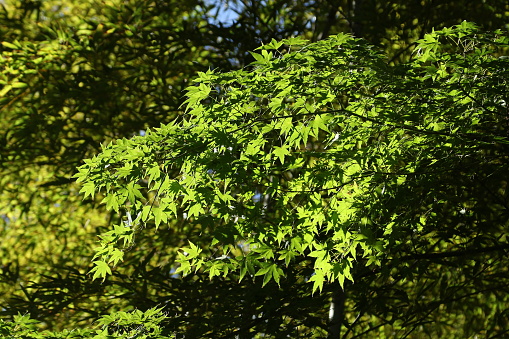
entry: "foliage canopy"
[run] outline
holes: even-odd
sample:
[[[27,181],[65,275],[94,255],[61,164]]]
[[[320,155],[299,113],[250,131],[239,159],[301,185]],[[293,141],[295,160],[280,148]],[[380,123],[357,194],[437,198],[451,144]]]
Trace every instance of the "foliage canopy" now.
[[[102,190],[106,207],[128,218],[103,235],[92,270],[95,278],[105,278],[124,255],[123,247],[133,246],[137,233],[164,228],[176,218],[198,233],[203,245],[188,244],[179,254],[177,272],[187,275],[200,270],[212,277],[235,274],[239,280],[262,275],[264,284],[283,281],[287,267],[297,265],[313,267],[309,273],[298,278],[313,283],[313,293],[337,281],[348,296],[351,288],[354,300],[362,297],[357,282],[367,278],[398,285],[411,313],[397,315],[404,331],[423,325],[428,317],[462,293],[497,304],[479,328],[472,326],[469,331],[501,331],[500,320],[506,298],[498,299],[496,290],[506,285],[507,215],[506,197],[507,167],[507,58],[496,56],[507,48],[508,38],[501,32],[481,35],[472,24],[464,23],[454,28],[431,33],[420,41],[413,62],[391,67],[368,45],[343,33],[310,45],[297,37],[261,46],[251,67],[227,73],[202,72],[187,92],[185,119],[147,131],[145,135],[113,142],[79,169],[78,180],[84,183],[82,190],[86,197]],[[390,305],[367,310],[360,300],[351,306],[365,314],[396,316]],[[449,319],[469,322],[476,316],[459,307],[449,310]],[[430,298],[426,310],[412,310],[412,298]],[[488,287],[480,290],[478,278]],[[426,280],[433,278],[434,283],[426,287]],[[492,273],[499,278],[490,284]],[[435,298],[438,289],[442,298]]]

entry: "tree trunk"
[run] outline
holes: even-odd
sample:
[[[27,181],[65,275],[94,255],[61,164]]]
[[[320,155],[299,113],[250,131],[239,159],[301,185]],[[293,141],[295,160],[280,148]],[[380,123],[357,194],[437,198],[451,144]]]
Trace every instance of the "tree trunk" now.
[[[338,285],[332,295],[329,313],[329,321],[328,334],[327,339],[339,339],[341,334],[341,326],[344,319],[345,293],[343,289]]]
[[[352,34],[357,38],[362,38],[363,34],[363,29],[361,21],[362,21],[363,0],[352,0],[351,3],[350,19],[349,22],[351,29]]]

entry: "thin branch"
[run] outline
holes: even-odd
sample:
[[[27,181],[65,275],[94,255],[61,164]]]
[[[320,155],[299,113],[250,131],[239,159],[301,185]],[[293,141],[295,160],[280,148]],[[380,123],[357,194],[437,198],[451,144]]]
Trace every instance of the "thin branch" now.
[[[418,253],[401,257],[397,259],[406,261],[411,260],[430,260],[446,258],[458,257],[469,256],[479,254],[492,252],[509,250],[509,244],[502,244],[498,245],[489,247],[484,247],[472,249],[467,249],[463,250],[442,252],[422,253]]]

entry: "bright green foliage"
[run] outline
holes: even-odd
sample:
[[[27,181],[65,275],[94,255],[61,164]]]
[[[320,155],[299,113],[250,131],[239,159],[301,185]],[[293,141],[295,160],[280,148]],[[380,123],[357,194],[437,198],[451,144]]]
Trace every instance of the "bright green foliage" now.
[[[464,23],[453,28],[434,32],[420,40],[413,61],[399,66],[391,66],[368,45],[343,33],[312,44],[298,38],[269,43],[253,54],[255,61],[250,67],[228,73],[202,72],[188,90],[184,120],[147,131],[146,135],[115,141],[78,169],[77,180],[84,183],[84,192],[104,191],[106,207],[131,220],[102,235],[101,246],[96,249],[94,276],[104,278],[109,274],[109,262],[117,262],[117,250],[136,244],[136,234],[148,232],[151,224],[160,230],[171,226],[170,220],[179,219],[211,243],[192,243],[180,250],[178,273],[204,272],[211,277],[237,275],[241,279],[263,275],[263,285],[273,280],[279,284],[285,279],[285,272],[296,262],[311,262],[312,270],[306,278],[316,293],[337,281],[352,297],[352,310],[360,309],[359,315],[345,320],[354,324],[361,319],[353,334],[372,330],[364,315],[381,317],[377,326],[404,336],[420,326],[421,331],[439,331],[451,326],[459,337],[475,333],[499,333],[507,323],[500,320],[507,297],[498,300],[483,318],[450,304],[449,300],[475,294],[463,304],[485,305],[495,299],[496,287],[507,283],[507,278],[490,285],[490,275],[507,275],[506,239],[507,217],[507,122],[508,58],[498,57],[507,50],[509,38],[501,32],[481,35],[472,24]],[[373,295],[373,300],[365,300],[367,291],[378,294],[386,283],[403,295],[401,307],[409,313],[395,312],[390,305],[373,304],[385,299]],[[426,319],[436,316],[441,304],[450,308],[443,326],[431,329],[425,326]],[[429,311],[415,309],[412,299],[430,300]],[[476,284],[481,281],[491,286],[481,290]],[[461,332],[457,327],[464,323],[472,326]]]
[[[283,273],[282,264],[292,257],[305,255],[315,259],[315,274],[309,279],[315,282],[315,289],[321,289],[324,281],[351,279],[350,269],[359,246],[366,257],[376,256],[381,244],[359,232],[351,232],[351,215],[355,214],[355,193],[362,193],[363,182],[358,161],[347,162],[353,153],[344,153],[343,160],[338,157],[339,150],[356,147],[339,145],[326,151],[320,149],[330,137],[329,131],[345,123],[334,119],[331,108],[340,110],[333,84],[337,84],[346,90],[358,85],[358,81],[369,81],[375,69],[383,64],[377,56],[372,57],[364,45],[356,47],[356,42],[343,34],[294,53],[285,54],[275,60],[266,49],[255,55],[257,68],[252,71],[241,70],[223,75],[205,72],[198,79],[199,85],[189,88],[187,104],[191,107],[188,119],[180,126],[173,124],[148,132],[144,137],[119,141],[80,169],[80,173],[95,182],[96,190],[105,189],[110,193],[105,197],[106,206],[117,211],[119,205],[126,205],[130,214],[139,216],[134,222],[134,230],[153,218],[156,226],[170,218],[182,216],[205,232],[212,232],[212,246],[220,246],[221,259],[212,258],[212,253],[201,254],[193,244],[180,255],[181,269],[185,274],[202,267],[212,276],[226,274],[231,270],[240,270],[244,262],[249,262],[255,275],[264,275],[264,284],[272,279],[278,282]],[[117,226],[104,240],[95,269],[97,276],[105,276],[113,253],[110,246],[113,241],[132,242],[132,231]],[[152,176],[146,186],[147,192],[153,192],[154,200],[137,199],[130,183],[141,182],[155,166],[160,166],[159,177]],[[335,236],[325,241],[316,240],[319,233],[334,231]],[[230,250],[241,244],[246,248],[240,255],[231,258]],[[304,40],[289,41],[296,47],[305,44]],[[215,234],[217,227],[223,231],[220,237]],[[332,192],[336,195],[330,199],[323,199]],[[351,130],[358,125],[350,122]]]
[[[166,317],[159,309],[154,308],[143,312],[136,310],[132,312],[119,312],[110,316],[104,316],[97,321],[97,330],[91,330],[87,329],[81,330],[77,329],[71,331],[65,330],[61,332],[54,332],[46,331],[40,332],[36,331],[37,320],[31,319],[29,315],[20,315],[14,316],[14,321],[9,323],[0,321],[0,334],[4,337],[12,338],[35,339],[80,338],[107,339],[128,339],[132,338],[149,339],[169,339],[174,338],[174,335],[164,335],[161,325]]]
[[[118,312],[112,315],[104,316],[98,320],[98,324],[102,329],[96,332],[94,339],[122,338],[159,339],[167,339],[174,338],[174,335],[163,335],[163,329],[161,326],[166,317],[161,311],[161,309],[152,308],[144,312],[137,310],[130,312]]]

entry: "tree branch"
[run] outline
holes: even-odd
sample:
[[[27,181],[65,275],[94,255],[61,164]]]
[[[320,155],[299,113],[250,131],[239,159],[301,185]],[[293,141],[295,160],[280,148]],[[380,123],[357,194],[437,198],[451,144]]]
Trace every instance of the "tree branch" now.
[[[454,251],[426,253],[418,253],[401,257],[399,259],[404,261],[411,260],[429,260],[446,258],[468,256],[484,253],[500,251],[509,250],[509,244],[501,244],[495,246],[485,247],[473,249],[469,249]]]

